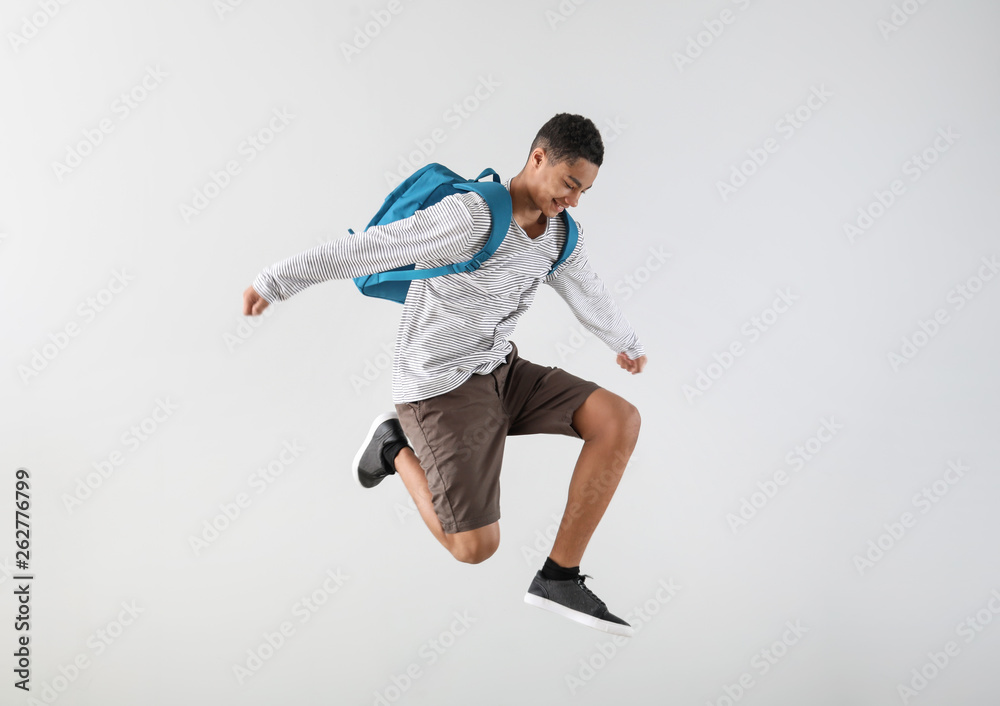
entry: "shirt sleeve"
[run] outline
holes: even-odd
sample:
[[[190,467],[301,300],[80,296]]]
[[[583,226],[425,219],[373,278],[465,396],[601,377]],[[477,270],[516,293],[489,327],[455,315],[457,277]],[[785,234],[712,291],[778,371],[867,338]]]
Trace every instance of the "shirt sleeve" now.
[[[442,258],[461,262],[474,256],[481,232],[489,232],[489,213],[475,194],[465,193],[451,195],[405,219],[388,224],[370,227],[365,231],[347,235],[335,241],[328,242],[280,261],[262,270],[253,281],[253,288],[269,303],[285,300],[312,285],[332,279],[344,279],[364,276],[431,259]]]
[[[580,323],[615,352],[624,352],[633,360],[645,354],[645,350],[632,327],[624,316],[599,275],[591,268],[584,240],[583,228],[578,225],[578,242],[573,252],[560,267],[545,277],[543,282],[551,286],[567,303]]]

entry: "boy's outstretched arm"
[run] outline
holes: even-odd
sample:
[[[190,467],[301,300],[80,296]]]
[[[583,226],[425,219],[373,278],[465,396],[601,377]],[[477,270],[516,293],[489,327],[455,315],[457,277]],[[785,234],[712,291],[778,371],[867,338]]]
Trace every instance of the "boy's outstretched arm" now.
[[[490,217],[485,201],[476,194],[464,193],[447,197],[436,204],[395,222],[370,228],[315,247],[271,265],[260,272],[243,296],[243,315],[259,315],[271,303],[285,300],[308,287],[332,279],[346,279],[394,269],[401,266],[438,258],[461,261],[472,257],[488,236]]]

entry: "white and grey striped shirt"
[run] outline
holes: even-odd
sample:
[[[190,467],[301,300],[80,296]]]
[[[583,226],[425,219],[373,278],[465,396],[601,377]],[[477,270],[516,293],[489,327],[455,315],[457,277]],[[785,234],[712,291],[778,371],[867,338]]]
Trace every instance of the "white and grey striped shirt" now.
[[[554,273],[548,273],[561,251],[567,234],[562,217],[550,218],[545,232],[532,240],[514,220],[499,249],[476,270],[411,281],[398,328],[393,366],[392,395],[394,403],[412,402],[448,392],[465,382],[472,374],[487,374],[504,362],[516,323],[531,305],[540,282],[551,285],[567,303],[580,323],[615,352],[624,352],[633,359],[645,354],[644,347],[598,275],[590,268],[582,227],[574,251]],[[417,270],[470,260],[488,241],[491,219],[485,200],[476,193],[464,192],[450,196],[408,218],[328,242],[262,269],[252,286],[267,302],[283,301],[311,285],[333,279],[355,278],[415,263]]]

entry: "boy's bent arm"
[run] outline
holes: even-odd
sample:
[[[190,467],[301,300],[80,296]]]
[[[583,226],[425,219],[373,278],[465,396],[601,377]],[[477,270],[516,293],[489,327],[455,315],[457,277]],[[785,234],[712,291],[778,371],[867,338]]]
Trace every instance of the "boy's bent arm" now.
[[[489,212],[480,198],[472,194],[458,194],[446,198],[436,204],[399,221],[370,228],[318,246],[278,262],[262,270],[254,280],[252,288],[268,303],[285,300],[312,285],[332,279],[344,279],[364,276],[433,258],[454,258],[457,263],[473,244],[475,232],[489,231]]]

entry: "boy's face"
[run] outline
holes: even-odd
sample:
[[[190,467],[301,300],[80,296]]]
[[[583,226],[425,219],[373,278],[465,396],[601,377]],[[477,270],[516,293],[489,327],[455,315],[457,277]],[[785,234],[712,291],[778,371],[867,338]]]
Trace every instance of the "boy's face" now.
[[[571,163],[566,160],[555,163],[549,161],[543,148],[539,148],[531,155],[531,162],[535,169],[535,189],[532,195],[536,205],[546,217],[556,217],[566,208],[577,206],[580,195],[588,190],[593,184],[600,168],[588,160],[580,158]]]

